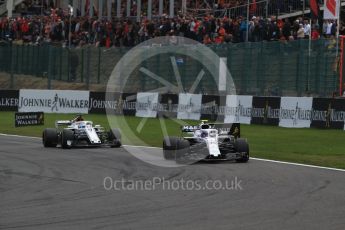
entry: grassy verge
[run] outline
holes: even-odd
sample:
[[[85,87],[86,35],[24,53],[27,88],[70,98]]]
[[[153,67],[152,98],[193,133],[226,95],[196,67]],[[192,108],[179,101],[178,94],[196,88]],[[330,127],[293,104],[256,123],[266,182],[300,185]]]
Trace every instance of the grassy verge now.
[[[290,129],[277,127],[253,125],[241,125],[241,132],[242,136],[248,139],[251,150],[251,156],[269,159],[310,164],[331,167],[341,168],[345,169],[345,132],[341,130],[303,129]],[[132,117],[114,117],[120,129],[128,138],[123,140],[124,144],[145,145],[161,147],[163,134],[160,123],[158,119],[148,119],[144,123],[142,118]],[[54,127],[55,120],[62,119],[71,119],[71,115],[61,114],[45,114],[45,126],[37,126],[14,128],[14,112],[0,112],[0,133],[14,134],[40,137],[43,129],[46,127]],[[176,121],[168,119],[164,122],[169,135],[180,135],[180,126]],[[94,121],[95,124],[100,124],[107,128],[109,127],[107,119],[105,115],[85,115],[85,119]],[[190,124],[196,124],[196,121],[185,121]],[[131,134],[128,130],[132,130]]]

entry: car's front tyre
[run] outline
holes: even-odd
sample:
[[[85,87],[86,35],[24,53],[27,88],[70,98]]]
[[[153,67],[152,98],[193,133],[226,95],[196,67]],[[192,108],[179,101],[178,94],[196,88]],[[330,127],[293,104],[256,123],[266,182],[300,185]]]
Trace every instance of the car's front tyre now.
[[[44,147],[56,147],[58,143],[58,130],[54,128],[47,128],[43,131],[42,136],[42,140]]]
[[[64,149],[70,149],[72,146],[72,144],[74,140],[74,133],[73,131],[68,129],[64,129],[62,132],[61,137],[61,147]]]

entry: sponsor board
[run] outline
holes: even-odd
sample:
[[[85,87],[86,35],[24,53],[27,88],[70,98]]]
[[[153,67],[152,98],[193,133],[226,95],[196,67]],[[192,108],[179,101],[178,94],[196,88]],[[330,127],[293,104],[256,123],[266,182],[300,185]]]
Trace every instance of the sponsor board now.
[[[35,112],[21,113],[17,112],[16,114],[15,112],[15,127],[30,126],[40,125],[44,125],[44,113],[42,112]]]
[[[113,96],[114,100],[110,101],[106,100],[106,93],[102,92],[90,92],[89,109],[89,113],[101,113],[105,114],[107,109],[108,109],[115,113],[116,114],[123,114],[123,107],[122,98],[120,93],[110,93],[115,95]]]
[[[188,93],[184,94],[179,94],[179,100],[177,117],[178,119],[191,120],[200,120],[201,112],[201,107],[202,95],[200,94],[191,94]]]
[[[345,100],[343,99],[321,98],[314,98],[313,101],[313,105],[312,107],[313,109],[311,113],[311,127],[322,128],[328,128],[343,129],[344,125],[345,111]]]
[[[221,101],[225,102],[225,96],[204,95],[203,95],[202,98],[201,116],[200,120],[223,121],[224,119],[224,114],[221,114],[219,110],[219,109],[221,105]]]
[[[112,97],[112,101],[106,101],[106,93],[102,92],[75,91],[65,90],[28,90],[24,89],[19,91],[13,90],[0,90],[0,111],[38,112],[53,113],[106,113],[106,109],[109,109],[116,114],[122,114],[127,116],[150,117],[161,117],[196,120],[207,120],[228,123],[275,125],[283,127],[304,128],[312,127],[319,128],[325,128],[344,129],[345,109],[345,99],[339,98],[284,97],[264,97],[235,95],[221,96],[215,95],[181,94],[135,93],[127,94],[116,93],[115,97]]]
[[[83,91],[61,90],[32,90],[22,89],[19,93],[19,97],[18,112],[34,112],[57,113],[88,113],[89,105],[89,91]]]
[[[312,104],[313,98],[311,97],[283,97],[281,98],[281,102],[280,117],[279,126],[283,127],[294,128],[309,128],[311,124],[311,118]]]
[[[255,124],[272,125],[278,126],[279,122],[280,114],[280,97],[253,97],[251,117],[251,124]]]
[[[19,97],[19,91],[17,90],[1,90],[0,93],[0,111],[17,111],[18,107]]]
[[[157,115],[157,111],[160,110],[161,110],[160,105],[159,103],[158,105],[158,93],[137,93],[136,113],[136,116],[139,117],[148,117],[155,118]]]
[[[128,116],[135,116],[136,114],[136,104],[137,94],[133,93],[124,93],[123,95],[122,93],[119,99],[119,107],[122,108],[123,115]]]
[[[233,123],[250,124],[251,122],[251,118],[252,102],[253,98],[252,96],[232,95],[227,95],[226,100],[225,114],[224,123]]]
[[[158,117],[171,118],[176,118],[177,116],[178,106],[179,96],[175,94],[163,94],[159,96],[159,102],[161,105],[160,109],[161,108],[158,112]]]

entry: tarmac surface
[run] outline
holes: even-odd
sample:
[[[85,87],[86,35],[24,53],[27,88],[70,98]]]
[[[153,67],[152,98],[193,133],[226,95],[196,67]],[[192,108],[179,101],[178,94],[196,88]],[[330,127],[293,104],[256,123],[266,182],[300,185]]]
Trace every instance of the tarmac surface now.
[[[283,229],[345,229],[345,172],[260,161],[253,159],[244,164],[228,162],[214,163],[200,163],[184,167],[159,167],[144,162],[134,157],[122,148],[117,149],[103,148],[65,150],[58,148],[44,148],[40,139],[5,136],[0,136],[0,229],[214,229]]]

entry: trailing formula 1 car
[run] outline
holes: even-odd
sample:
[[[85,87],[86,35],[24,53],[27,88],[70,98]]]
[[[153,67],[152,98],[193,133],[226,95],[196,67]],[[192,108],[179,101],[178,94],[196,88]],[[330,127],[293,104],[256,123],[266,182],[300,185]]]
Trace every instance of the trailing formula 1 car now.
[[[249,146],[246,139],[240,138],[240,123],[228,124],[223,124],[205,123],[208,121],[202,121],[200,125],[196,126],[182,126],[182,132],[189,134],[189,136],[175,137],[164,137],[163,144],[163,154],[165,159],[170,160],[176,160],[177,163],[191,163],[199,161],[228,160],[235,160],[238,162],[247,162],[249,159]]]
[[[93,121],[84,121],[81,115],[77,115],[74,119],[70,120],[64,120],[56,121],[55,124],[56,128],[47,128],[43,131],[42,138],[43,143],[44,147],[55,147],[58,145],[65,149],[68,149],[74,147],[99,147],[103,146],[116,147],[121,147],[121,135],[118,129],[111,129],[110,131],[106,131],[104,128],[99,125],[93,125]]]

